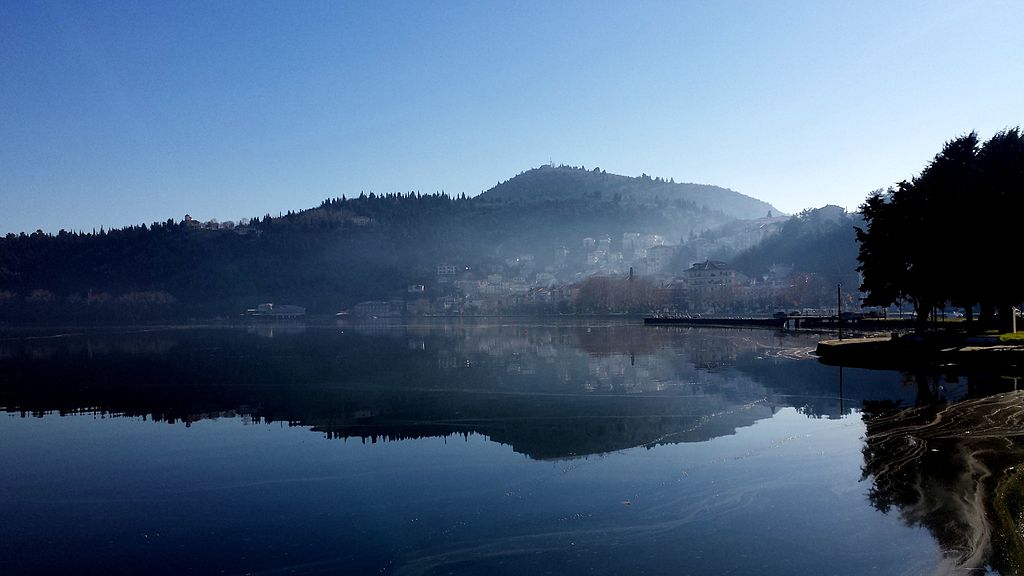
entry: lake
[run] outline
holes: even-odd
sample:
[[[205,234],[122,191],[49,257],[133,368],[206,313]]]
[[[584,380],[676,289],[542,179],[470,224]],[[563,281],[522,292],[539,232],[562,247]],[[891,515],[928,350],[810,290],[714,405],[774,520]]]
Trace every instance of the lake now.
[[[0,549],[5,574],[95,573],[114,574],[873,574],[1014,573],[1021,565],[1021,405],[1016,380],[993,374],[909,374],[828,367],[811,357],[816,337],[763,330],[657,327],[598,320],[568,323],[489,322],[310,326],[296,325],[131,329],[4,330],[0,335]]]

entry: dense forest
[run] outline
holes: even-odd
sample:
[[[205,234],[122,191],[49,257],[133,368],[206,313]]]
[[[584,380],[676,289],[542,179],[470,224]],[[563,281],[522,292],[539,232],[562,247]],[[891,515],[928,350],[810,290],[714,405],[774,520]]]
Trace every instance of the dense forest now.
[[[645,176],[630,178],[582,168],[544,166],[523,173],[478,196],[408,193],[332,198],[311,209],[232,222],[175,220],[86,233],[75,232],[10,234],[0,240],[0,320],[163,319],[236,315],[259,302],[296,303],[315,313],[331,313],[364,300],[402,296],[410,285],[423,285],[428,295],[441,295],[446,287],[434,285],[435,271],[442,263],[478,274],[500,271],[505,260],[528,254],[541,270],[563,253],[572,253],[585,237],[619,238],[624,232],[666,235],[676,241],[739,219],[773,212],[770,205],[719,187],[673,183]]]

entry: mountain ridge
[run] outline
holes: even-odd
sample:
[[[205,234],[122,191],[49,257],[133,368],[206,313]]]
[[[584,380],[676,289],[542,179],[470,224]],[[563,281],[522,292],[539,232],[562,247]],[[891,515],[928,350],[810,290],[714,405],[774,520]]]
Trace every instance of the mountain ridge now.
[[[39,321],[90,319],[128,320],[231,316],[262,302],[295,303],[322,315],[375,299],[428,301],[424,313],[439,313],[445,302],[479,303],[472,294],[488,297],[499,310],[513,310],[527,302],[547,311],[565,311],[566,298],[546,300],[545,290],[573,285],[593,275],[616,276],[682,272],[664,269],[670,253],[687,240],[740,221],[739,217],[754,211],[758,217],[741,228],[754,228],[727,241],[706,236],[689,258],[742,249],[762,236],[759,223],[771,209],[770,205],[715,187],[695,185],[706,197],[691,193],[695,188],[645,176],[633,178],[566,167],[530,170],[477,197],[411,193],[332,198],[313,208],[236,222],[199,221],[189,218],[90,233],[10,234],[0,239],[0,320]],[[459,271],[442,276],[440,269]]]

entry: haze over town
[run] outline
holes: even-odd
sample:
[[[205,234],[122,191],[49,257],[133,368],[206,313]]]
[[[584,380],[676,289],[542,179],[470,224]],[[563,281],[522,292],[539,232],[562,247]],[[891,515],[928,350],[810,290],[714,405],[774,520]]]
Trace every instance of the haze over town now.
[[[616,3],[586,2],[305,3],[301,12],[288,3],[140,4],[6,3],[0,11],[0,127],[0,233],[107,228],[193,216],[224,220],[315,207],[323,198],[412,191],[475,195],[518,173],[550,162],[720,186],[763,200],[788,213],[832,203],[854,211],[868,193],[910,177],[950,138],[974,130],[986,136],[1019,123],[1024,87],[1024,47],[1019,32],[1019,2],[916,3]]]

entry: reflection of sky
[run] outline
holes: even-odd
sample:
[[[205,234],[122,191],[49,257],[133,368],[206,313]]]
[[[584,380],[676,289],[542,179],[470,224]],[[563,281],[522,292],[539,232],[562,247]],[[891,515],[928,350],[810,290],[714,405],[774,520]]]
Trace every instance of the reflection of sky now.
[[[745,389],[752,383],[748,376],[729,370],[739,355],[751,355],[766,350],[778,350],[804,341],[798,338],[782,339],[772,331],[675,331],[635,326],[614,325],[589,328],[572,327],[562,328],[518,326],[465,328],[465,332],[455,334],[453,345],[437,350],[439,368],[457,368],[485,362],[510,375],[532,376],[555,367],[560,382],[581,384],[586,391],[658,392],[668,389],[685,389],[692,394],[693,388],[707,386]],[[600,354],[587,350],[587,344],[600,343]],[[751,391],[755,395],[765,395],[762,389]]]
[[[902,396],[894,374],[847,371],[845,399],[839,397],[836,369],[790,358],[792,350],[807,350],[808,338],[764,330],[654,329],[622,321],[593,326],[513,324],[370,325],[276,331],[271,339],[257,330],[224,329],[152,330],[123,333],[101,331],[58,338],[10,338],[0,342],[0,351],[9,350],[11,362],[0,366],[12,379],[0,393],[0,407],[31,412],[93,410],[132,415],[152,414],[162,420],[191,422],[214,415],[242,414],[255,420],[283,420],[341,436],[396,438],[468,432],[485,433],[535,457],[548,458],[600,452],[651,443],[700,441],[748,425],[781,407],[798,406],[804,414],[836,417],[859,405],[862,398]]]
[[[809,419],[787,408],[773,417],[713,441],[632,449],[567,461],[533,461],[477,435],[374,444],[323,441],[305,430],[264,424],[246,425],[238,418],[200,421],[190,428],[154,425],[133,419],[56,418],[0,418],[1,486],[0,553],[13,561],[13,574],[27,569],[60,568],[101,558],[127,573],[144,567],[149,573],[218,572],[239,573],[292,566],[301,572],[398,573],[570,573],[815,574],[925,573],[939,555],[925,531],[904,527],[896,515],[881,515],[868,506],[860,477],[862,424],[856,415],[839,420]],[[42,551],[49,539],[63,542],[59,549]]]
[[[156,561],[169,573],[296,566],[299,572],[413,572],[496,573],[576,572],[811,573],[897,573],[929,573],[940,558],[927,532],[903,526],[910,500],[893,486],[914,492],[916,484],[873,471],[872,464],[902,457],[901,450],[860,451],[888,437],[875,429],[869,437],[859,416],[915,405],[928,428],[932,405],[1011,388],[1013,383],[990,375],[965,379],[903,376],[888,372],[832,368],[806,359],[807,340],[756,330],[653,330],[621,323],[602,326],[434,326],[370,331],[313,328],[265,334],[232,329],[172,330],[0,339],[0,408],[81,411],[79,417],[0,418],[0,554],[22,563],[34,546],[60,539],[62,555],[40,557],[56,573],[101,554],[128,568]],[[926,452],[924,480],[961,474],[943,450]],[[925,504],[963,501],[961,485],[927,489]],[[865,498],[869,491],[895,497],[900,514],[880,515]],[[191,423],[191,428],[109,417],[109,413],[160,415],[161,420]],[[898,420],[890,445],[906,448],[906,423]],[[945,515],[926,515],[928,528],[950,525]],[[995,449],[995,470],[1009,454]],[[176,563],[181,548],[197,552]],[[952,405],[952,415],[973,404]],[[209,541],[224,541],[225,555]]]

